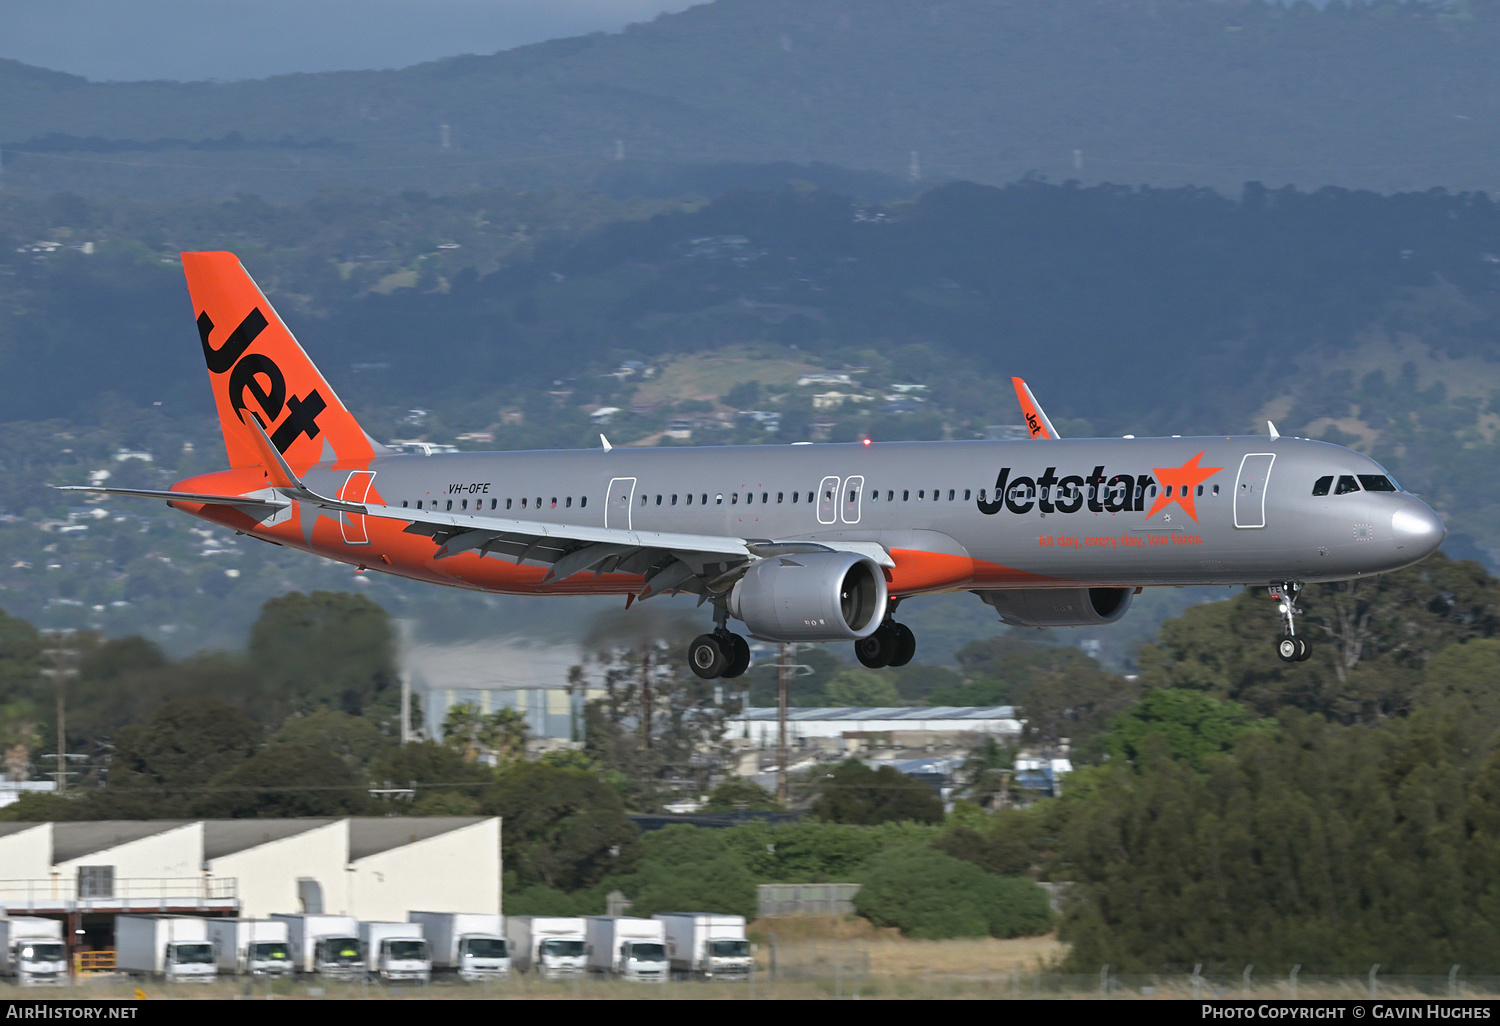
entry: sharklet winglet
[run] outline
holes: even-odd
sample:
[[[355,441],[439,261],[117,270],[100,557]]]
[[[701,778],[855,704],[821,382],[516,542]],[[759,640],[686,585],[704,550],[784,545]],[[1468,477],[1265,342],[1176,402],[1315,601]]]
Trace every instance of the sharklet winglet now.
[[[254,444],[262,460],[262,464],[272,485],[281,494],[291,499],[308,502],[323,508],[361,514],[367,513],[367,506],[320,495],[305,486],[294,473],[271,441],[257,417],[252,414],[242,418],[251,431]]]
[[[1013,377],[1012,380],[1030,438],[1058,439],[1059,435],[1050,420],[1037,402],[1028,385],[1020,377]]]

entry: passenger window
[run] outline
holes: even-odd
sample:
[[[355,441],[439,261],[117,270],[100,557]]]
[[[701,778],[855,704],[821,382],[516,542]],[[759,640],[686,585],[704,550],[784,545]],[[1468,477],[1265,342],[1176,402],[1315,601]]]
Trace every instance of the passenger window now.
[[[754,499],[754,492],[748,492],[746,500],[747,504],[753,503]]]
[[[737,504],[738,500],[738,493],[731,493],[731,505]]]
[[[777,500],[778,504],[783,503],[784,497],[784,492],[778,492],[778,498]]]
[[[763,491],[762,496],[762,503],[764,504],[768,502],[768,493]]]
[[[453,503],[451,499],[446,501],[446,509],[451,511]]]
[[[706,505],[708,500],[707,493],[702,493],[700,496],[700,505]]]
[[[661,494],[657,494],[655,498],[655,505],[659,506],[662,505],[663,500],[663,496]]]
[[[971,492],[967,488],[964,492],[964,501],[969,501],[971,497]]]
[[[879,501],[879,493],[878,489],[871,491],[871,501]]]
[[[791,500],[794,504],[798,502],[799,493],[793,492]]]
[[[925,496],[925,490],[918,490],[918,501],[923,501]]]
[[[521,509],[527,509],[529,500],[525,496],[521,500]]]
[[[1360,474],[1358,478],[1365,491],[1380,492],[1393,492],[1397,490],[1394,484],[1385,475],[1368,475]]]
[[[693,501],[691,493],[687,493],[685,499],[685,505],[692,505]]]
[[[1350,475],[1341,475],[1338,479],[1334,494],[1339,495],[1357,492],[1360,490],[1359,486],[1354,477]]]
[[[1204,494],[1204,488],[1202,485],[1198,485],[1196,491],[1196,495],[1200,497]]]
[[[1217,497],[1220,493],[1220,488],[1217,484],[1212,487],[1212,495]]]
[[[675,507],[678,503],[678,495],[675,493],[671,495],[670,504]]]
[[[715,500],[715,505],[721,505],[723,501],[723,493],[716,493]]]
[[[404,499],[402,503],[403,508],[405,508],[408,506],[408,502]]]
[[[640,505],[644,507],[648,502],[648,496],[644,494],[641,496]]]
[[[557,497],[552,497],[550,503],[550,508],[557,509],[558,501]]]
[[[565,501],[565,508],[571,508],[573,500],[571,496],[568,496]]]
[[[535,508],[540,509],[542,505],[542,498],[538,496],[535,500]]]
[[[508,510],[512,509],[512,502],[513,502],[512,498],[507,498],[506,503],[506,509]]]
[[[1324,496],[1328,495],[1332,485],[1333,479],[1333,475],[1328,475],[1320,478],[1314,483],[1311,494],[1314,496]]]
[[[910,501],[910,494],[909,490],[903,490],[903,501]]]
[[[418,500],[417,507],[419,510],[423,508],[423,502],[422,500]]]
[[[953,501],[955,498],[955,494],[956,494],[954,489],[949,489],[948,496],[948,501]]]
[[[580,508],[586,507],[587,501],[587,497],[583,495],[580,499]]]
[[[806,501],[809,503],[813,502],[814,493],[810,491],[807,493],[807,497]]]

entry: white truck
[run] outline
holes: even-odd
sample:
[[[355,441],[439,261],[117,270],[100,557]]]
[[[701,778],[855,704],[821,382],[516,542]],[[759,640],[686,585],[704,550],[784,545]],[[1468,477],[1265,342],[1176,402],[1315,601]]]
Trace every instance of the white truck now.
[[[586,916],[586,945],[588,965],[592,972],[610,974],[625,980],[641,982],[666,982],[670,977],[670,968],[665,944],[663,924],[653,919],[607,916]]]
[[[508,975],[512,967],[505,936],[503,915],[476,913],[454,913],[411,911],[408,915],[409,921],[420,925],[428,942],[434,972],[456,972],[462,980],[475,981]]]
[[[359,937],[359,925],[356,917],[324,914],[273,914],[272,920],[286,923],[295,972],[338,978],[356,978],[366,975],[366,961]]]
[[[163,977],[168,982],[212,983],[217,977],[217,969],[208,935],[208,920],[200,917],[169,915],[118,915],[115,922],[116,968],[133,974]]]
[[[506,934],[513,966],[519,971],[537,973],[549,979],[582,973],[585,969],[585,923],[582,918],[572,917],[512,916],[506,918]]]
[[[288,924],[282,920],[223,919],[209,921],[209,937],[214,949],[218,970],[231,974],[284,976],[292,973],[294,966],[291,953]]]
[[[0,975],[13,978],[19,986],[63,986],[69,981],[61,921],[38,917],[0,918]]]
[[[421,924],[412,923],[388,922],[361,922],[358,927],[361,946],[366,953],[367,970],[370,975],[386,980],[412,980],[429,981],[432,973],[432,962]]]
[[[747,979],[753,970],[753,957],[745,932],[746,921],[743,916],[702,913],[664,913],[652,917],[664,925],[666,946],[673,974],[695,976],[707,979]]]

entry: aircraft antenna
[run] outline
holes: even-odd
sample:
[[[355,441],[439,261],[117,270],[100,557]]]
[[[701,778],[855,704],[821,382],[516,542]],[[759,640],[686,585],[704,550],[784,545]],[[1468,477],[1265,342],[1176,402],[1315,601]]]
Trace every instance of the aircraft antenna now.
[[[1274,440],[1279,439],[1280,435],[1273,422],[1269,420],[1267,421],[1270,438]]]
[[[611,451],[613,447],[605,435],[602,433],[599,435],[604,452]]]

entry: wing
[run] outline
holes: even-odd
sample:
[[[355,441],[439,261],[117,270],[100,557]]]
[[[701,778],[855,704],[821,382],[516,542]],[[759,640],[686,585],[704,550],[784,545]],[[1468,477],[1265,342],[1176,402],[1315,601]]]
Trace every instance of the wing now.
[[[549,584],[583,572],[640,574],[647,587],[636,597],[644,599],[662,593],[692,592],[700,595],[700,602],[728,591],[754,560],[799,552],[848,550],[870,555],[880,566],[895,566],[886,549],[875,542],[825,543],[807,540],[781,541],[666,532],[654,532],[470,515],[352,502],[323,496],[309,489],[292,471],[253,416],[248,422],[275,491],[287,499],[310,503],[324,509],[406,522],[405,533],[430,536],[437,547],[435,558],[443,559],[470,552],[550,566],[542,584]]]
[[[192,502],[210,505],[222,505],[251,510],[275,510],[288,508],[291,502],[282,498],[261,497],[254,495],[238,496],[161,490],[133,489],[87,486],[51,486],[58,490],[115,495],[130,497],[161,499],[170,502]]]

